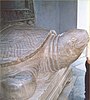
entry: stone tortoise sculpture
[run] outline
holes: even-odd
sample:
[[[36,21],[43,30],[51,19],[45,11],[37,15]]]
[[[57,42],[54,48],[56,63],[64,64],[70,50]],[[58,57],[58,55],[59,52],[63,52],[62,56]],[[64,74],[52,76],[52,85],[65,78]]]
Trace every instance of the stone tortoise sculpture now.
[[[26,100],[31,97],[34,93],[37,86],[37,81],[39,73],[40,74],[42,74],[44,78],[44,74],[49,72],[51,74],[65,67],[69,67],[69,65],[77,59],[80,55],[86,46],[88,42],[88,35],[86,31],[81,29],[78,29],[70,30],[61,34],[57,35],[55,31],[53,30],[50,31],[45,29],[31,28],[29,26],[21,25],[14,25],[2,31],[0,35],[0,58],[1,78],[1,88],[3,92],[4,98],[4,100]]]

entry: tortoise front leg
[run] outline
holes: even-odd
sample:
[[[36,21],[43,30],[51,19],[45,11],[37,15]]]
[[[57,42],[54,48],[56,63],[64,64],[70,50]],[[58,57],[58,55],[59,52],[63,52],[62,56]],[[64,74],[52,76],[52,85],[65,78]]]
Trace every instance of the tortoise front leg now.
[[[9,76],[3,80],[1,84],[3,89],[5,100],[25,100],[29,98],[34,94],[36,87],[36,81],[34,75],[29,71],[23,71],[16,74],[17,75]]]

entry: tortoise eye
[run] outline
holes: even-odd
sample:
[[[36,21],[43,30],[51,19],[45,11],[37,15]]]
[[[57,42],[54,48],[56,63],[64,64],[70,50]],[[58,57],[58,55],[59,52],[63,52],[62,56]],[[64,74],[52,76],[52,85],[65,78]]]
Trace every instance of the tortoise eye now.
[[[71,41],[74,42],[77,40],[74,38],[72,38]]]
[[[67,45],[73,47],[75,46],[76,40],[77,39],[73,38],[67,42]]]

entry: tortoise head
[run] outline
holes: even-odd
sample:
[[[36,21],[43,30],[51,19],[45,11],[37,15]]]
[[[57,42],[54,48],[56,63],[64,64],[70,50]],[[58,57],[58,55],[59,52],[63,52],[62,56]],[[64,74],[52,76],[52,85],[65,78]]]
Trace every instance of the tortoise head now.
[[[69,41],[68,39],[67,43],[72,46],[75,50],[75,51],[80,52],[87,46],[89,39],[89,37],[87,31],[80,29],[74,29],[76,30],[72,30],[68,32],[69,37]]]
[[[73,30],[69,30],[71,31],[64,32],[62,36],[60,36],[58,43],[58,63],[60,67],[60,68],[68,66],[72,63],[80,56],[84,49],[87,45],[89,40],[88,34],[85,30],[79,29],[75,29]]]

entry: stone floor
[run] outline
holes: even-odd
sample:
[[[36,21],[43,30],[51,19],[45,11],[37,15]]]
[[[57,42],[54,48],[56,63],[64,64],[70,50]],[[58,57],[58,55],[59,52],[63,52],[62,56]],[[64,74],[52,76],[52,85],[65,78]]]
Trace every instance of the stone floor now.
[[[73,63],[72,66],[73,71],[73,75],[76,76],[76,80],[73,88],[70,94],[69,99],[70,100],[84,100],[85,96],[84,94],[85,92],[85,85],[84,80],[85,82],[84,78],[85,80],[85,70],[86,72],[85,66],[85,62],[86,60],[85,55],[85,51],[87,50],[84,50],[84,51],[78,60]]]

